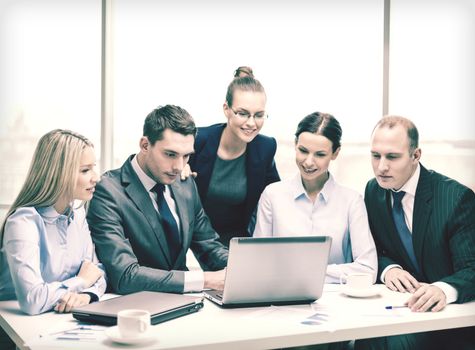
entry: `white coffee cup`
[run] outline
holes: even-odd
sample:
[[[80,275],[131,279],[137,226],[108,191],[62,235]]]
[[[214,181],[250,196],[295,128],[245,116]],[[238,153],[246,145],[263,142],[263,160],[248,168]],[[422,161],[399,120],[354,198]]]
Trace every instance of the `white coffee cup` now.
[[[365,290],[370,288],[373,284],[373,276],[368,273],[353,273],[348,275],[344,274],[340,276],[340,284],[346,284],[346,289],[351,290]]]
[[[139,337],[145,334],[150,329],[151,321],[151,317],[150,312],[146,310],[134,309],[127,309],[118,312],[117,318],[117,322],[120,335],[125,338],[134,338]]]

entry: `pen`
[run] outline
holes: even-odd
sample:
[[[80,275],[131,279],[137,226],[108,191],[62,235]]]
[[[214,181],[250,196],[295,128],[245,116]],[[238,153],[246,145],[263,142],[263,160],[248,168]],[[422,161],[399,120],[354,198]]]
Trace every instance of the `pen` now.
[[[55,340],[69,340],[86,341],[95,341],[96,339],[97,338],[92,338],[78,337],[74,337],[60,336],[55,338],[57,339]]]
[[[403,305],[399,305],[395,306],[387,306],[384,308],[389,310],[392,309],[404,308],[406,308],[409,306]]]
[[[93,330],[93,328],[92,327],[84,326],[78,326],[80,327],[68,328],[70,329],[65,329],[50,333],[46,334],[40,334],[40,337],[42,337],[46,335],[57,335],[63,333],[67,333],[72,331],[83,330]]]

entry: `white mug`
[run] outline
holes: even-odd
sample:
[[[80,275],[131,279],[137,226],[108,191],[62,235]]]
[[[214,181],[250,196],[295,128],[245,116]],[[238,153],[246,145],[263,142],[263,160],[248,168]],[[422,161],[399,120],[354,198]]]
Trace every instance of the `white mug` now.
[[[151,323],[151,319],[150,312],[146,310],[134,309],[127,309],[118,312],[117,318],[117,322],[120,335],[125,338],[130,338],[139,337],[146,333],[150,328]]]
[[[342,285],[345,280],[346,288],[349,289],[354,289],[352,290],[360,289],[358,290],[368,289],[372,286],[373,282],[373,277],[371,274],[367,273],[353,273],[351,274],[347,274],[349,275],[344,274],[340,276],[340,285],[341,283]]]

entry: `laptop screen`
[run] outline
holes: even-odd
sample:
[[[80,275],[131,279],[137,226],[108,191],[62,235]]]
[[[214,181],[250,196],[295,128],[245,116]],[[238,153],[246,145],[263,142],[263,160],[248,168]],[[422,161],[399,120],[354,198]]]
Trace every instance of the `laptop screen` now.
[[[317,300],[322,294],[331,243],[331,237],[326,236],[314,237],[274,237],[244,238],[236,237],[231,240],[225,284],[222,299],[223,304],[249,304],[258,303],[262,304],[307,302]]]

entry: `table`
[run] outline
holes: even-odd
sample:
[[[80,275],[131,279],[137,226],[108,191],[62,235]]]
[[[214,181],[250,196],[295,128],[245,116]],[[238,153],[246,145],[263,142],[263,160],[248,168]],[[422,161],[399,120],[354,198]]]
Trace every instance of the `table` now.
[[[464,304],[451,304],[440,312],[413,313],[407,308],[385,310],[386,305],[401,305],[410,295],[390,291],[383,285],[376,285],[379,295],[366,298],[354,298],[344,295],[338,285],[326,285],[321,299],[311,305],[261,307],[255,308],[223,309],[205,300],[205,307],[197,313],[166,322],[152,327],[157,336],[153,343],[138,346],[127,346],[127,348],[146,350],[155,349],[266,349],[306,345],[365,338],[462,327],[475,326],[475,301]],[[19,349],[39,350],[72,348],[105,349],[123,349],[124,345],[117,344],[110,341],[103,332],[99,332],[96,340],[88,342],[50,339],[47,335],[57,329],[73,329],[77,324],[70,314],[56,314],[52,312],[36,316],[27,316],[20,312],[16,301],[0,302],[0,324],[13,339]],[[321,323],[313,325],[301,324],[305,319],[316,313],[323,315]],[[45,335],[40,339],[39,334]]]

